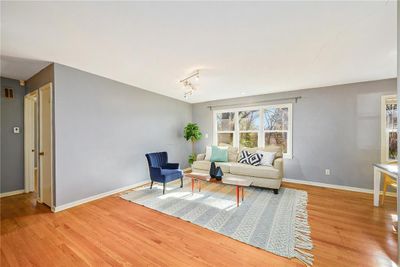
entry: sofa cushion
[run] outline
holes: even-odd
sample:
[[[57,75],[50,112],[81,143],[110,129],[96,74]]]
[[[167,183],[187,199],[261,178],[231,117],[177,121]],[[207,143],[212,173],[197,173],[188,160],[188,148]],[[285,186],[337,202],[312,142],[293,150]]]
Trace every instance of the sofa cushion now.
[[[228,144],[222,143],[220,143],[219,146],[222,147],[227,147],[228,151],[228,161],[231,162],[237,162],[238,158],[238,148],[232,146]]]
[[[205,157],[204,159],[209,161],[211,158],[212,150],[211,146],[207,146],[206,149]]]
[[[265,147],[260,150],[262,150],[268,152],[276,152],[275,158],[279,158],[283,157],[283,151],[282,146],[274,145],[266,145]]]
[[[251,153],[246,150],[244,150],[240,153],[238,162],[255,166],[257,166],[261,165],[261,161],[263,157],[263,155],[256,153]]]
[[[232,163],[230,167],[230,173],[233,174],[237,175],[250,176],[264,178],[266,178],[281,179],[279,170],[272,167],[266,166],[255,166],[239,163]]]
[[[266,145],[265,147],[253,148],[247,148],[245,147],[241,148],[241,151],[246,150],[252,153],[256,153],[258,149],[259,150],[260,150],[268,152],[276,152],[275,158],[278,158],[283,157],[282,148],[282,146],[274,145]]]
[[[165,178],[165,182],[170,181],[183,177],[183,173],[182,170],[176,169],[161,169],[161,173]]]
[[[216,146],[212,146],[212,150],[211,157],[210,161],[213,162],[228,162],[228,152],[226,148],[221,148]]]
[[[257,153],[262,155],[262,157],[260,165],[267,166],[272,166],[275,158],[276,152],[269,152],[262,150],[257,150]]]
[[[201,161],[197,161],[193,162],[192,167],[192,169],[196,169],[201,170],[208,171],[210,170],[211,162],[209,161],[203,160],[199,160]],[[224,173],[229,173],[230,171],[231,162],[215,162],[216,166],[219,166]]]

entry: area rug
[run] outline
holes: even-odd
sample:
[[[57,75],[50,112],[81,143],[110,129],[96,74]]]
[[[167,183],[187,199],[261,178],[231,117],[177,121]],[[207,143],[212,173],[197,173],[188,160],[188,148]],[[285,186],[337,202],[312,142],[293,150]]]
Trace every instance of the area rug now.
[[[202,182],[201,193],[196,188],[193,194],[191,190],[191,182],[185,179],[184,188],[179,188],[180,182],[168,184],[165,195],[162,195],[162,187],[158,186],[138,188],[120,196],[124,199],[181,219],[211,230],[248,244],[287,258],[296,258],[308,265],[312,265],[313,257],[309,250],[313,247],[311,238],[307,212],[307,192],[300,190],[281,188],[276,196],[272,190],[251,187],[245,189],[245,198],[238,208],[236,204],[236,187],[217,183]]]

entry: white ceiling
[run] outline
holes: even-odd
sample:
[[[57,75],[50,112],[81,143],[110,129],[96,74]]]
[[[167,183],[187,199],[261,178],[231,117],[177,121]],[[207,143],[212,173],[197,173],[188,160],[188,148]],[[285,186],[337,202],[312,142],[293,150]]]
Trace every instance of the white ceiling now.
[[[322,86],[396,77],[397,46],[396,1],[374,2],[165,2],[71,2],[67,3],[53,2],[1,2],[1,55],[9,59],[16,58],[60,63],[165,95],[183,100],[184,90],[178,81],[196,69],[200,69],[199,89],[188,101],[197,102],[248,95],[252,95]],[[20,79],[26,79],[38,70],[32,71],[28,64],[19,64],[11,69],[2,63],[2,72]]]
[[[1,72],[1,76],[3,77],[20,80],[27,80],[42,69],[49,65],[51,63],[38,60],[32,60],[12,57],[6,56],[1,55],[0,57],[1,69],[0,67]]]

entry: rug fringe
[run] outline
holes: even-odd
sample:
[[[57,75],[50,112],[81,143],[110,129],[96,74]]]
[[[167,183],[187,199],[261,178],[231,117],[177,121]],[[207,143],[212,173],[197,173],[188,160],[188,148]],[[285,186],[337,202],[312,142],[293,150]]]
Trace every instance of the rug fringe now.
[[[313,263],[313,255],[310,253],[303,250],[311,250],[313,247],[312,241],[310,236],[311,232],[308,222],[307,202],[308,200],[307,194],[303,194],[300,198],[296,204],[295,233],[295,253],[294,257],[298,259],[310,267]]]

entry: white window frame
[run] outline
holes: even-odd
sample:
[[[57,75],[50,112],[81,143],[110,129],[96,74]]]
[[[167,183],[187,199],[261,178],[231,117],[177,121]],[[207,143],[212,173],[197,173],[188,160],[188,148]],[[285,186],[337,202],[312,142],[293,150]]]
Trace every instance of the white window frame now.
[[[396,99],[396,103],[397,101],[397,95],[385,95],[381,97],[381,162],[384,163],[389,163],[398,161],[395,159],[389,159],[388,155],[389,153],[389,149],[388,145],[389,141],[389,133],[392,132],[396,132],[397,130],[398,129],[394,129],[387,131],[386,128],[386,103],[388,99]]]
[[[258,147],[265,147],[265,132],[286,132],[285,130],[279,131],[280,130],[274,131],[264,130],[264,109],[275,108],[288,108],[288,114],[287,147],[287,153],[283,153],[283,157],[287,159],[293,159],[292,142],[292,130],[293,132],[292,123],[292,103],[288,103],[284,104],[256,106],[242,107],[227,109],[213,110],[213,144],[218,146],[218,133],[233,133],[233,146],[240,148],[240,133],[247,132],[258,132]],[[239,131],[239,111],[250,111],[252,110],[259,110],[259,114],[260,122],[258,131],[250,130],[252,131]],[[235,131],[217,131],[217,113],[224,113],[227,112],[235,112]]]

